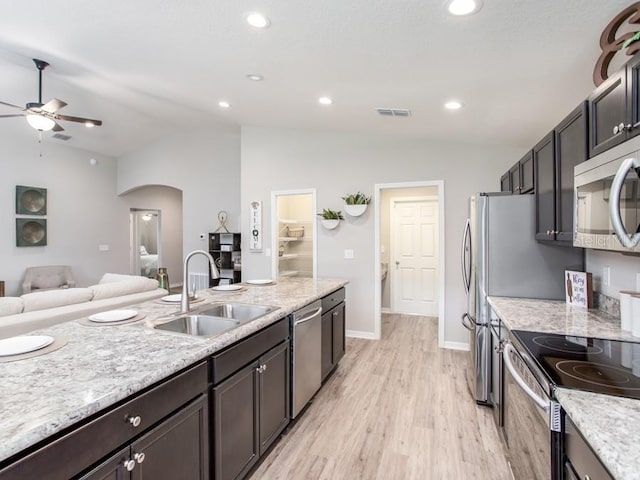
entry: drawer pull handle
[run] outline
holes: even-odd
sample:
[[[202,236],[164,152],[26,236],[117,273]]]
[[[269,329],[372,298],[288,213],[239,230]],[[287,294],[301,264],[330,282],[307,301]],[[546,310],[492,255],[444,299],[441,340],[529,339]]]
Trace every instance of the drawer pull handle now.
[[[128,417],[128,422],[134,427],[138,427],[141,423],[141,417],[139,416],[132,416]]]
[[[124,461],[124,467],[127,471],[131,472],[135,467],[135,461],[131,459]]]
[[[144,462],[145,458],[145,453],[141,452],[139,453],[135,453],[134,456],[134,460],[138,463],[140,464]]]

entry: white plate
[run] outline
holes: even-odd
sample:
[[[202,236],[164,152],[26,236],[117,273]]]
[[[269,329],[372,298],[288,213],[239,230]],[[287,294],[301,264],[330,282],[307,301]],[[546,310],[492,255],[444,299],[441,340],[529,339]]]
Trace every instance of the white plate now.
[[[34,335],[29,335],[27,336],[19,336],[7,338],[0,341],[0,356],[6,356],[22,354],[38,350],[47,346],[54,342],[54,338],[50,336]]]
[[[124,309],[122,310],[115,310],[97,313],[88,317],[89,320],[95,322],[114,322],[127,320],[135,317],[138,313],[136,310]]]
[[[243,286],[231,284],[233,285],[221,285],[212,287],[211,289],[215,291],[234,291],[241,290]]]
[[[272,284],[274,280],[270,279],[256,279],[254,280],[248,280],[244,283],[255,285],[265,285]]]
[[[174,303],[178,303],[180,302],[182,298],[182,294],[173,294],[160,298],[164,302]],[[195,300],[197,297],[197,295],[191,295],[189,296],[190,300]]]

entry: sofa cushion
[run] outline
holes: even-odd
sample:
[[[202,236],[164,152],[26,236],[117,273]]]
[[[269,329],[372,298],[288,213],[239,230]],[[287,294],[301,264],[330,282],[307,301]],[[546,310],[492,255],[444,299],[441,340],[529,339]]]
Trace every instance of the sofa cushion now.
[[[24,304],[23,312],[27,312],[74,304],[91,301],[93,297],[93,292],[88,288],[69,288],[67,289],[59,289],[40,292],[36,292],[25,294],[20,297]]]
[[[155,290],[158,286],[157,280],[149,279],[142,277],[138,277],[137,279],[122,281],[117,281],[97,284],[89,287],[89,288],[93,293],[93,300],[99,300],[148,291]]]
[[[0,317],[20,313],[23,311],[24,305],[23,300],[18,297],[0,297]]]
[[[141,284],[150,285],[150,284],[157,288],[158,284],[157,280],[137,275],[130,275],[110,273],[105,273],[98,283],[99,284],[103,284],[121,282],[125,281],[130,282],[138,282]]]

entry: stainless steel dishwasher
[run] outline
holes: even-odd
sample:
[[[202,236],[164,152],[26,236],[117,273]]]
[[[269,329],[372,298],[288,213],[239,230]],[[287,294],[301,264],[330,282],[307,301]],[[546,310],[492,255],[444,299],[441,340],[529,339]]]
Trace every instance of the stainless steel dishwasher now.
[[[291,419],[296,418],[321,386],[321,317],[322,309],[320,299],[296,311],[292,314],[291,333],[292,350],[291,381],[292,386]]]

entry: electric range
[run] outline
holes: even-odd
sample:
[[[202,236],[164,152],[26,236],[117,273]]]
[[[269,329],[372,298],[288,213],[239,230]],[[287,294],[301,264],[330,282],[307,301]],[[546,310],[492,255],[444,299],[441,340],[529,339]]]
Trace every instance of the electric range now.
[[[544,374],[551,385],[557,386],[631,398],[640,399],[640,343],[565,335],[515,330],[512,333],[522,345],[536,365]]]

